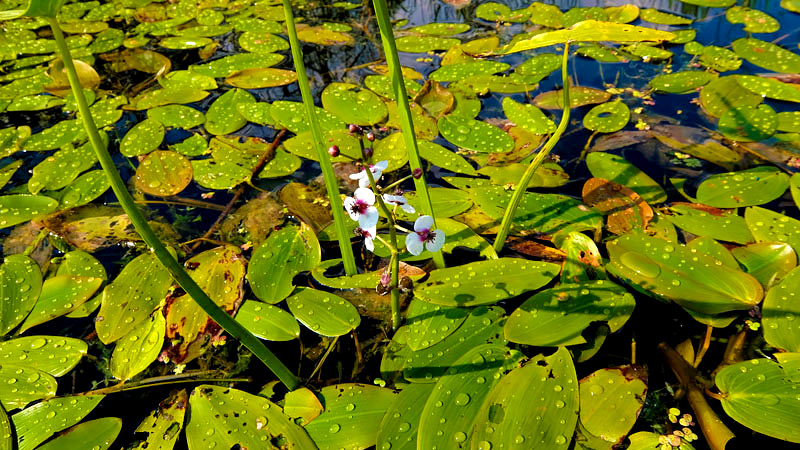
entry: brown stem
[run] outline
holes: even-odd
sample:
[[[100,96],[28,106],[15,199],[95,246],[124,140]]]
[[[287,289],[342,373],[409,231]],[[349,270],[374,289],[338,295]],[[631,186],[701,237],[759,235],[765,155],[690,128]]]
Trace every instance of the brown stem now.
[[[236,190],[232,199],[225,206],[215,221],[203,236],[198,239],[190,248],[190,252],[194,252],[202,243],[210,238],[224,219],[230,212],[235,204],[244,192],[244,184]],[[263,153],[252,170],[250,179],[260,172],[268,162],[274,158],[275,151],[286,131],[285,127],[278,134],[266,151]]]
[[[693,363],[694,368],[698,367],[708,349],[709,348],[713,330],[713,327],[707,325],[707,329],[703,340],[700,347],[699,346],[698,351]]]

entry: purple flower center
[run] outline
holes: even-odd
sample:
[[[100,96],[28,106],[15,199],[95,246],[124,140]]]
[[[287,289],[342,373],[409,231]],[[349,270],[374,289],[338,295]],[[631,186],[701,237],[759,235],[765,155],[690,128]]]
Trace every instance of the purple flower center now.
[[[425,229],[421,231],[418,231],[417,233],[422,241],[426,243],[431,243],[435,240],[436,236],[436,232],[429,229]]]
[[[366,214],[366,212],[370,205],[366,202],[365,201],[360,199],[356,199],[355,203],[352,205],[351,210],[353,213],[360,214]]]

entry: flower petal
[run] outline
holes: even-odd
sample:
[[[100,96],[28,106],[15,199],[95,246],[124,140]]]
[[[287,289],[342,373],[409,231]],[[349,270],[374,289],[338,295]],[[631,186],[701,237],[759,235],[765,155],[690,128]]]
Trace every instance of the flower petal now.
[[[373,172],[378,171],[383,171],[387,169],[389,164],[388,160],[384,160],[375,164],[373,168]]]
[[[354,191],[354,196],[357,200],[361,200],[369,205],[373,205],[375,202],[375,196],[372,190],[368,188],[359,188]]]
[[[366,172],[367,171],[363,170],[361,172],[354,174],[350,174],[349,177],[350,179],[355,180],[360,180],[364,178],[366,178]]]
[[[401,206],[402,210],[406,212],[407,213],[412,214],[416,212],[414,207],[407,203],[402,203]]]
[[[375,226],[378,222],[379,216],[378,210],[373,206],[369,206],[364,214],[359,215],[358,219],[359,225],[362,229],[368,229]]]
[[[411,233],[406,236],[406,247],[409,253],[415,256],[421,254],[424,248],[423,245],[423,241],[417,233]]]
[[[365,246],[368,251],[373,252],[374,252],[374,247],[373,238],[367,237],[366,236],[364,243]]]
[[[369,188],[370,184],[369,179],[367,176],[363,176],[365,177],[359,179],[359,184],[360,188]]]
[[[439,251],[443,246],[445,242],[446,238],[445,234],[441,229],[436,229],[433,233],[433,239],[425,243],[425,246],[428,251],[433,252]]]
[[[362,234],[364,237],[364,242],[366,249],[370,251],[370,252],[374,252],[374,245],[373,240],[376,235],[377,231],[375,226],[367,229],[362,229]]]
[[[414,224],[414,231],[418,232],[422,232],[430,230],[433,225],[433,217],[428,215],[424,215],[417,218]]]
[[[359,212],[353,211],[353,207],[356,203],[355,199],[351,197],[346,197],[343,202],[344,209],[348,212],[352,220],[358,220],[359,216]]]

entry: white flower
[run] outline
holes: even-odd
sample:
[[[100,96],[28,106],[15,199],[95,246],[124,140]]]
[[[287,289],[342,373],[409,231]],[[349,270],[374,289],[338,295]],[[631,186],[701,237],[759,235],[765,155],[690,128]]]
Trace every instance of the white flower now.
[[[374,252],[374,245],[373,241],[376,235],[377,231],[376,226],[373,226],[369,228],[360,228],[355,231],[359,234],[364,238],[364,245],[370,252]]]
[[[414,207],[408,204],[407,201],[403,195],[395,195],[383,194],[383,198],[386,203],[388,203],[400,206],[404,211],[412,215],[415,211]]]
[[[379,162],[374,165],[369,165],[369,168],[372,173],[374,178],[376,182],[382,175],[382,171],[386,170],[388,166],[388,161],[384,160]],[[360,188],[364,188],[369,187],[369,177],[367,177],[366,169],[356,174],[351,174],[349,177],[354,180],[358,180]]]
[[[423,247],[431,252],[435,252],[441,249],[445,242],[445,234],[441,229],[431,230],[433,223],[433,217],[427,215],[423,215],[416,220],[414,226],[414,232],[406,235],[406,245],[407,249],[412,255],[416,256],[422,253]]]
[[[375,195],[369,188],[358,188],[354,193],[354,197],[349,197],[344,200],[344,207],[348,212],[352,219],[358,221],[359,225],[362,229],[368,229],[375,226],[378,222],[379,214],[377,208],[373,206],[375,202]]]

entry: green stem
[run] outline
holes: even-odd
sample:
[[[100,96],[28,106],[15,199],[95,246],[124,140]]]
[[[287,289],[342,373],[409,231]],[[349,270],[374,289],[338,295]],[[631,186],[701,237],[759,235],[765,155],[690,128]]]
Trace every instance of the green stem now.
[[[285,13],[286,25],[290,43],[292,56],[297,75],[302,98],[306,110],[328,195],[333,216],[343,263],[346,275],[350,276],[358,274],[342,202],[338,188],[338,183],[332,167],[330,159],[324,144],[322,132],[317,119],[313,98],[303,59],[301,45],[298,39],[291,5],[289,0],[282,0]]]
[[[399,298],[399,250],[397,242],[397,233],[395,228],[395,224],[394,216],[387,206],[382,197],[382,195],[378,190],[374,177],[368,166],[364,168],[369,180],[371,188],[381,209],[389,221],[390,241],[391,259],[390,263],[391,277],[391,282],[390,286],[391,292],[391,311],[392,327],[396,330],[400,325]]]
[[[515,213],[530,182],[536,171],[542,163],[545,158],[559,141],[569,122],[570,114],[569,81],[568,72],[569,42],[567,42],[564,49],[562,61],[563,107],[563,112],[558,126],[556,130],[537,154],[526,170],[516,187],[510,202],[504,213],[499,232],[494,243],[494,249],[498,254],[502,249],[510,229]]]
[[[298,379],[266,348],[262,342],[218,306],[196,283],[173,256],[167,250],[153,231],[139,210],[121,178],[109,153],[102,141],[83,93],[80,82],[62,31],[55,17],[46,17],[53,31],[57,47],[64,64],[83,124],[96,155],[111,185],[113,191],[137,231],[162,264],[185,292],[189,294],[202,309],[229,334],[237,339],[270,369],[288,389],[293,390],[300,386]]]
[[[374,7],[381,35],[384,51],[392,80],[392,85],[401,121],[401,127],[411,170],[423,169],[417,144],[412,117],[398,53],[396,46],[386,0],[373,0]],[[425,177],[414,179],[415,187],[422,200],[422,208],[424,213],[434,218],[434,228],[436,228],[435,217]],[[433,254],[433,260],[438,268],[446,267],[441,249]]]

